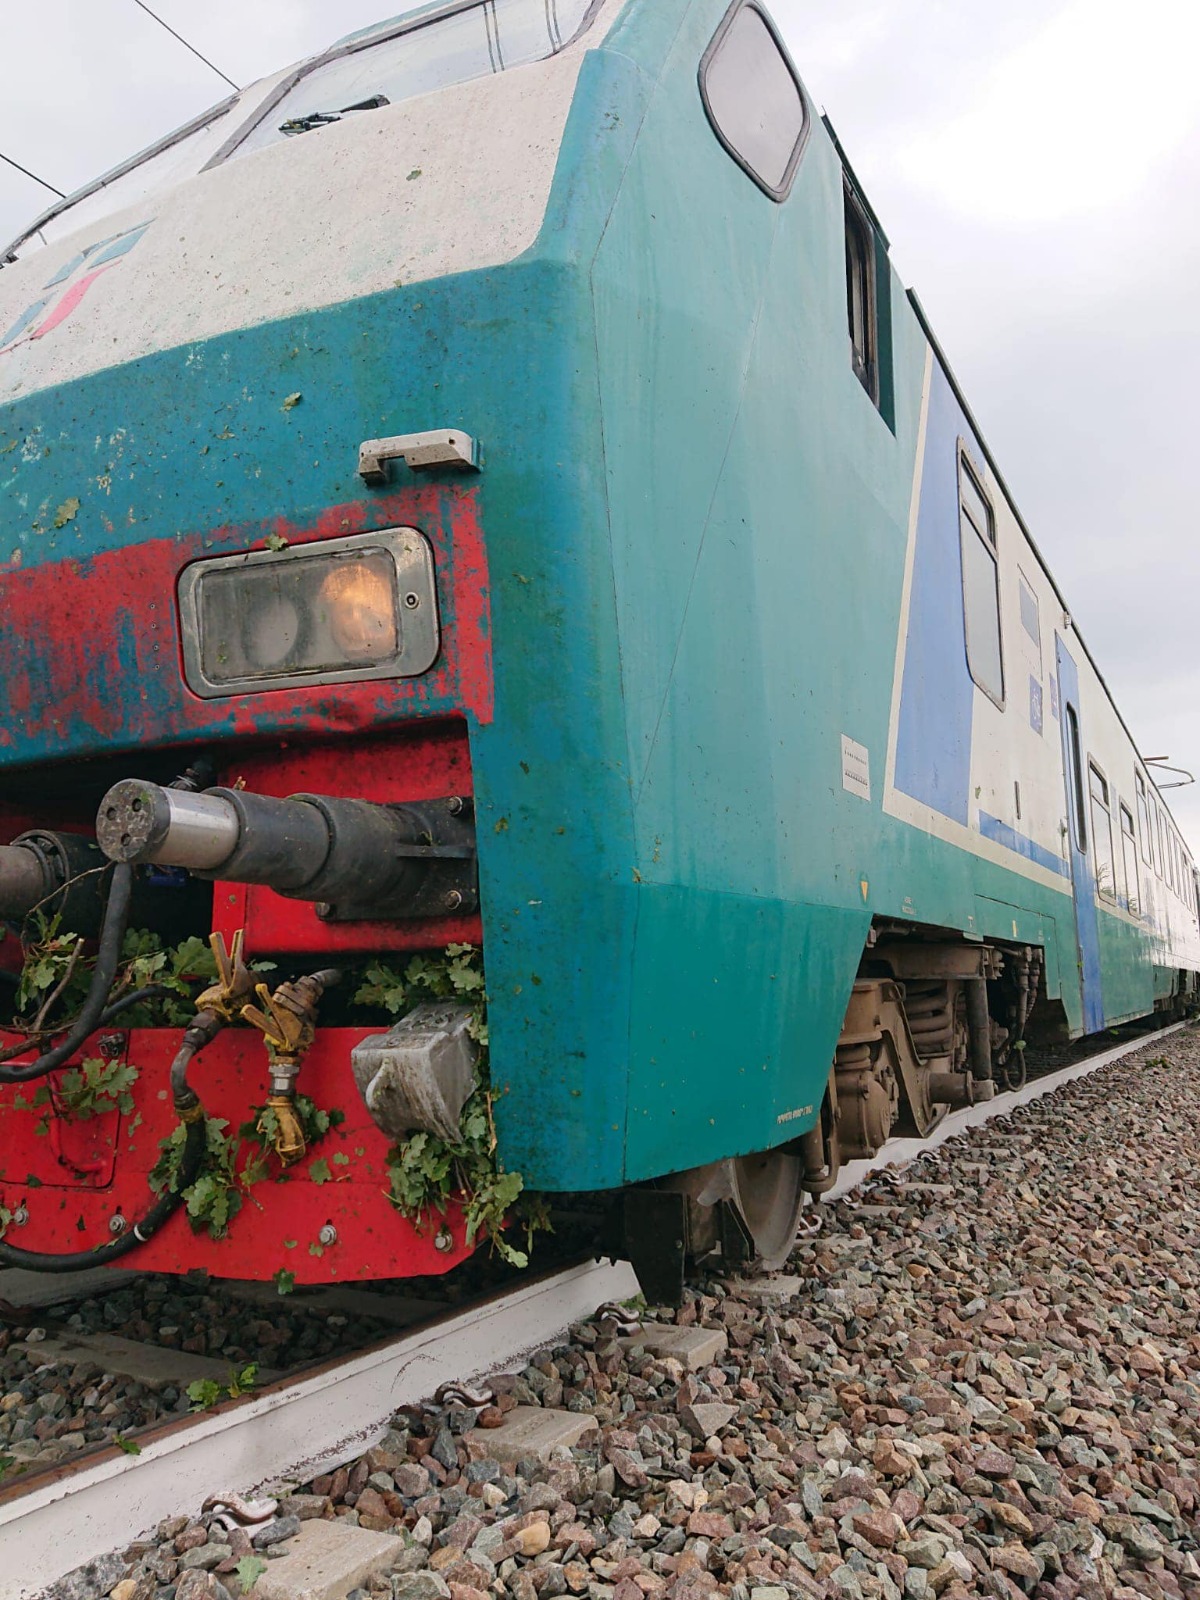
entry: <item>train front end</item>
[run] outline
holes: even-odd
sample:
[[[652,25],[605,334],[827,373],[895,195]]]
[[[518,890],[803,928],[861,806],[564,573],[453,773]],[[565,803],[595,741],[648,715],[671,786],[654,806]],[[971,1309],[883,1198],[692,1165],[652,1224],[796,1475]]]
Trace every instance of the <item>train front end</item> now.
[[[605,1012],[606,975],[582,971],[555,929],[616,926],[602,844],[577,820],[577,771],[596,771],[595,801],[618,815],[620,778],[599,759],[617,715],[598,692],[585,726],[577,706],[606,675],[604,629],[588,613],[604,551],[587,547],[602,490],[581,461],[572,395],[579,286],[570,260],[542,246],[561,147],[588,49],[620,6],[517,0],[508,5],[427,7],[251,89],[42,220],[0,269],[0,669],[6,706],[0,728],[0,1256],[46,1269],[123,1258],[137,1268],[310,1282],[444,1272],[485,1239],[510,1256],[523,1249],[522,1188],[611,1186],[621,1172],[590,1134],[617,1088],[583,1080],[577,1041]],[[553,1105],[584,1101],[580,1125],[548,1123],[546,1168],[522,1176],[504,1169],[504,1120],[539,1115],[531,1085],[554,1076]],[[493,639],[500,622],[530,647],[501,661]],[[553,984],[552,1026],[538,1026],[542,977]],[[490,1082],[483,955],[493,999]]]

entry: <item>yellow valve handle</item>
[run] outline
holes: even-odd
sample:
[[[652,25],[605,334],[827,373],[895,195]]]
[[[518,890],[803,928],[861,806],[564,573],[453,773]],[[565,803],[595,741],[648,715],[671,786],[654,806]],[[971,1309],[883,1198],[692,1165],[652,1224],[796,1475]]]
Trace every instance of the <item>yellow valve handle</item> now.
[[[252,1004],[243,1004],[242,1015],[245,1020],[262,1032],[269,1047],[281,1052],[290,1053],[298,1043],[303,1026],[302,1019],[277,1005],[267,986],[259,983],[255,991],[265,1011]]]
[[[227,950],[223,935],[217,930],[210,935],[210,944],[218,973],[218,980],[198,997],[196,1003],[197,1011],[206,1010],[215,1012],[226,1022],[232,1021],[245,998],[252,991],[254,980],[243,961],[244,929],[239,929],[234,934],[231,949]]]
[[[299,986],[283,983],[272,996],[265,984],[258,984],[255,989],[262,1007],[251,1004],[242,1005],[241,1012],[243,1018],[263,1033],[270,1055],[295,1062],[305,1054],[313,1042],[314,1030],[312,1004]]]
[[[306,1150],[306,1140],[291,1097],[284,1095],[270,1095],[259,1125],[261,1131],[266,1109],[274,1114],[276,1124],[272,1137],[273,1148],[285,1167],[293,1165],[304,1157]]]

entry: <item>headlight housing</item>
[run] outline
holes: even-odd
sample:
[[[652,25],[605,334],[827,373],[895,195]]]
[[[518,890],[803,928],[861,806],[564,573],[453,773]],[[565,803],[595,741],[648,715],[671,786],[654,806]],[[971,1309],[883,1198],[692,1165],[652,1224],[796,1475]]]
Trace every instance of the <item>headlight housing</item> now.
[[[400,528],[192,563],[180,576],[179,593],[185,680],[196,695],[208,698],[308,685],[418,676],[434,665],[440,645],[432,552],[421,532],[411,528]]]

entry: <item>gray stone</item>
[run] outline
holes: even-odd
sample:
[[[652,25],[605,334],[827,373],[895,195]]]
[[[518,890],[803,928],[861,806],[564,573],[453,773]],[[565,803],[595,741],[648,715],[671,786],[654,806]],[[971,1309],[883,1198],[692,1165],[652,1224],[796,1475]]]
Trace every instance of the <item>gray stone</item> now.
[[[399,1546],[395,1535],[368,1531],[347,1524],[344,1520],[312,1520],[305,1521],[284,1554],[257,1580],[253,1600],[342,1600],[351,1588],[368,1583],[371,1578],[388,1570]]]
[[[626,1349],[639,1347],[656,1357],[673,1357],[689,1370],[699,1370],[712,1364],[728,1348],[728,1337],[724,1330],[695,1327],[679,1327],[669,1324],[646,1323],[639,1334],[624,1337],[617,1342]]]
[[[109,1553],[76,1569],[59,1579],[45,1591],[44,1600],[95,1600],[99,1596],[104,1596],[125,1574],[128,1565],[120,1553]]]
[[[474,1429],[466,1436],[470,1453],[477,1458],[490,1458],[503,1463],[515,1463],[526,1457],[546,1462],[554,1449],[571,1448],[598,1432],[598,1424],[593,1416],[535,1406],[518,1406],[506,1414],[503,1425],[494,1429]]]
[[[947,1541],[942,1537],[930,1534],[913,1540],[900,1542],[896,1547],[897,1553],[907,1561],[910,1567],[918,1567],[932,1570],[941,1564],[947,1550]]]
[[[680,1408],[679,1416],[694,1439],[701,1443],[715,1435],[739,1413],[736,1406],[721,1402],[697,1402]]]
[[[393,1600],[449,1600],[450,1590],[446,1582],[438,1573],[428,1570],[419,1570],[412,1573],[395,1573],[391,1581]]]
[[[302,1524],[299,1516],[291,1515],[277,1518],[252,1532],[251,1541],[254,1547],[261,1550],[278,1544],[294,1536],[300,1531]]]
[[[429,1548],[414,1544],[402,1549],[391,1563],[391,1572],[399,1576],[421,1572],[427,1567],[429,1556]]]
[[[212,1573],[193,1569],[182,1574],[176,1587],[174,1600],[230,1600],[229,1591]]]
[[[209,1543],[186,1551],[180,1558],[180,1570],[199,1570],[210,1571],[233,1554],[232,1547],[226,1543]]]

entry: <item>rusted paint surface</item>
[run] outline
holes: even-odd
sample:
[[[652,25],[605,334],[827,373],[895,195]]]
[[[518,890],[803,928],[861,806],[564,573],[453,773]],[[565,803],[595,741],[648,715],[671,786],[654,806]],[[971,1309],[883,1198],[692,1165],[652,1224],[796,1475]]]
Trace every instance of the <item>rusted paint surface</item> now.
[[[406,720],[467,712],[483,723],[492,717],[489,595],[486,558],[475,488],[417,484],[391,495],[334,506],[308,522],[273,517],[269,523],[187,533],[5,573],[0,621],[0,678],[6,685],[8,714],[0,726],[0,763],[187,744],[207,735],[360,732]],[[359,531],[399,525],[416,526],[434,547],[443,635],[442,654],[432,670],[419,679],[294,689],[202,701],[187,689],[182,674],[176,589],[179,573],[191,560],[266,547],[268,536],[299,544]]]

